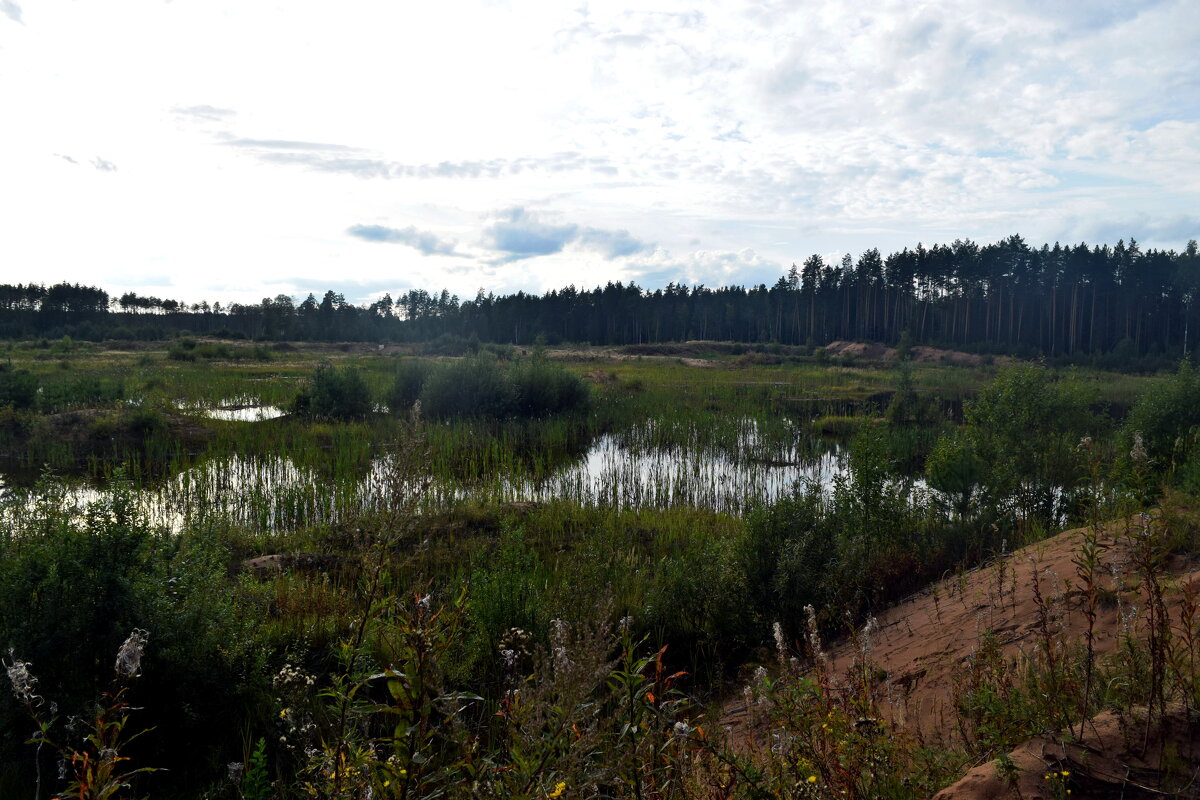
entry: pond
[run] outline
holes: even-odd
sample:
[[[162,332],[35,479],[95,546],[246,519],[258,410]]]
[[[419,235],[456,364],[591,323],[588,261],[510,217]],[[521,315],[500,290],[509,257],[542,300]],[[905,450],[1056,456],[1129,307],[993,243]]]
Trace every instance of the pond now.
[[[393,500],[399,483],[423,483],[418,504],[425,509],[447,508],[463,502],[510,503],[564,500],[585,505],[635,509],[691,506],[738,514],[757,504],[790,493],[800,483],[810,483],[828,492],[837,476],[847,472],[847,453],[837,444],[794,434],[790,440],[765,442],[753,422],[739,425],[739,448],[702,444],[656,445],[652,423],[595,438],[585,452],[535,476],[523,474],[494,474],[472,479],[437,478],[418,466],[418,475],[396,476],[387,456],[365,460],[363,468],[338,470],[323,464],[301,464],[288,457],[207,456],[167,478],[145,484],[135,491],[151,522],[174,529],[221,520],[261,530],[285,530],[311,524],[332,523],[385,507]],[[97,486],[78,481],[67,484],[67,499],[86,504],[99,495]],[[20,504],[24,491],[11,486],[20,478],[0,471],[0,495],[8,483],[18,503],[9,503],[9,513]]]

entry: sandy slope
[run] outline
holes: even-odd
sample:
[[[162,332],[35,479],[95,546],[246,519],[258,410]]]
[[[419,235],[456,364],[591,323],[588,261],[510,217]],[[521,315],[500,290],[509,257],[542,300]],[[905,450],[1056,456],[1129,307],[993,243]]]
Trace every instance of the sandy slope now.
[[[953,744],[960,736],[953,707],[954,685],[986,632],[993,632],[1006,658],[1032,652],[1046,635],[1067,645],[1082,643],[1087,626],[1075,561],[1084,532],[1075,529],[1022,549],[983,568],[951,576],[877,616],[878,629],[871,637],[871,659],[886,673],[893,689],[891,707],[885,711],[895,723],[918,729],[927,740]],[[1109,714],[1099,716],[1084,734],[1085,748],[1066,751],[1049,741],[1033,740],[1011,754],[1026,774],[1016,787],[999,779],[994,762],[984,764],[938,795],[939,800],[965,800],[969,798],[1031,798],[1052,796],[1045,775],[1051,765],[1070,772],[1069,765],[1090,764],[1088,770],[1077,770],[1071,785],[1086,788],[1085,772],[1096,771],[1125,781],[1124,798],[1163,795],[1138,794],[1135,777],[1159,751],[1152,741],[1147,749],[1143,727]],[[1115,651],[1126,629],[1141,633],[1144,600],[1133,568],[1128,533],[1142,524],[1140,519],[1110,525],[1100,540],[1107,545],[1099,585],[1110,601],[1099,609],[1094,648],[1101,656]],[[1200,581],[1200,566],[1177,557],[1171,564],[1169,603],[1176,610],[1183,585]],[[845,641],[829,649],[835,675],[850,669],[858,650]],[[1193,759],[1200,765],[1200,748],[1190,734],[1169,745],[1185,762]],[[1118,796],[1094,781],[1091,788],[1074,792],[1070,798]],[[724,722],[735,730],[747,723],[745,710],[731,706]],[[1049,613],[1039,614],[1038,591]]]

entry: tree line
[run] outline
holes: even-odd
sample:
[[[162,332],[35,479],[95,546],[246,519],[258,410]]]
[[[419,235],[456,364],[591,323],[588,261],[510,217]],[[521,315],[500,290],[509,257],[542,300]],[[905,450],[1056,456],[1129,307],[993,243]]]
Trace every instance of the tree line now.
[[[0,285],[0,338],[70,335],[82,339],[161,339],[185,332],[269,340],[360,341],[428,341],[442,337],[524,345],[537,341],[627,345],[699,339],[818,346],[840,339],[896,341],[905,333],[915,342],[975,350],[1063,358],[1120,351],[1130,356],[1189,353],[1196,346],[1196,299],[1200,285],[1200,253],[1194,239],[1182,251],[1142,249],[1134,239],[1114,245],[1031,246],[1017,234],[984,246],[969,240],[904,249],[884,256],[875,248],[831,262],[814,253],[770,285],[711,287],[673,283],[652,291],[631,283],[614,282],[589,290],[570,286],[539,295],[523,292],[499,296],[481,291],[472,299],[417,289],[358,306],[332,290],[297,303],[285,294],[254,304],[187,303],[127,293],[115,299],[99,288],[64,283]]]

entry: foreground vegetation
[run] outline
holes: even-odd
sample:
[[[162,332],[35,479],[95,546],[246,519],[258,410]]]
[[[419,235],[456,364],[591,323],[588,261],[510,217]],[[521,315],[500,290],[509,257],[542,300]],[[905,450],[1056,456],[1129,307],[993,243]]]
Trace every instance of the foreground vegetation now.
[[[922,797],[1035,730],[1070,727],[1102,707],[1196,703],[1195,658],[1188,653],[1194,618],[1143,646],[1131,637],[1126,661],[1063,660],[1051,646],[1019,676],[994,663],[962,706],[966,740],[923,741],[891,728],[881,704],[887,681],[870,667],[868,647],[849,680],[822,671],[822,638],[863,633],[872,612],[936,580],[1063,528],[1151,508],[1166,485],[1177,510],[1169,525],[1139,527],[1151,604],[1168,554],[1197,551],[1188,497],[1199,493],[1200,379],[1190,367],[1154,380],[1038,368],[832,365],[813,357],[717,356],[700,366],[666,357],[577,352],[568,360],[498,349],[464,361],[350,349],[273,349],[243,358],[174,358],[160,350],[113,353],[69,342],[56,350],[16,346],[0,387],[8,393],[3,442],[18,462],[48,461],[98,481],[89,492],[55,474],[6,495],[0,559],[0,633],[14,692],[0,704],[0,790],[99,798],[124,783],[155,797]],[[500,474],[545,478],[586,453],[599,436],[611,436],[628,452],[675,452],[686,460],[781,461],[809,452],[844,452],[844,468],[825,485],[812,483],[735,508],[705,506],[699,489],[653,498],[565,493],[536,503],[494,501],[477,490]],[[197,483],[206,462],[228,472],[235,460],[283,456],[321,490],[281,503],[274,490],[239,494],[236,510],[218,499],[242,488],[218,481],[172,495],[170,526],[147,504],[159,482]],[[752,706],[782,738],[750,750],[723,735],[721,702],[748,682]],[[233,398],[297,412],[255,423],[212,419],[202,412]],[[850,437],[830,443],[817,429]]]

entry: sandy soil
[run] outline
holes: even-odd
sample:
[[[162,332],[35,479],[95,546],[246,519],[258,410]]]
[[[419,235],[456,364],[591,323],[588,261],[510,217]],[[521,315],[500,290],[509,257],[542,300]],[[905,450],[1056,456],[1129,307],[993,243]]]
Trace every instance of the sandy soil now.
[[[1076,529],[1022,549],[981,568],[948,577],[877,616],[878,629],[871,637],[871,660],[888,675],[896,698],[885,712],[895,724],[920,731],[926,740],[953,744],[960,739],[953,703],[955,684],[965,663],[976,651],[984,632],[993,632],[1005,657],[1016,660],[1033,651],[1046,636],[1065,643],[1083,643],[1087,625],[1075,560],[1084,532]],[[1164,795],[1139,791],[1136,775],[1146,773],[1163,751],[1162,737],[1145,738],[1145,727],[1130,718],[1103,713],[1085,728],[1083,746],[1063,747],[1050,739],[1034,739],[1010,754],[1025,775],[1015,784],[999,779],[994,761],[980,766],[937,796],[939,800],[1051,797],[1051,787],[1045,776],[1051,768],[1074,773],[1072,800],[1095,797],[1148,797]],[[1110,602],[1100,607],[1095,630],[1095,651],[1102,656],[1114,652],[1127,628],[1141,635],[1144,612],[1131,617],[1131,612],[1144,606],[1125,530],[1139,526],[1141,517],[1128,522],[1111,525],[1100,537],[1105,546],[1100,587]],[[1167,750],[1186,763],[1200,764],[1200,726],[1176,719],[1166,726]],[[1169,564],[1168,607],[1177,615],[1183,586],[1200,584],[1200,564],[1179,557]],[[846,673],[859,651],[849,641],[828,648],[834,675]],[[737,739],[750,721],[745,707],[730,704],[723,721]],[[1049,613],[1039,614],[1038,591]],[[1116,790],[1104,783],[1116,779]]]

